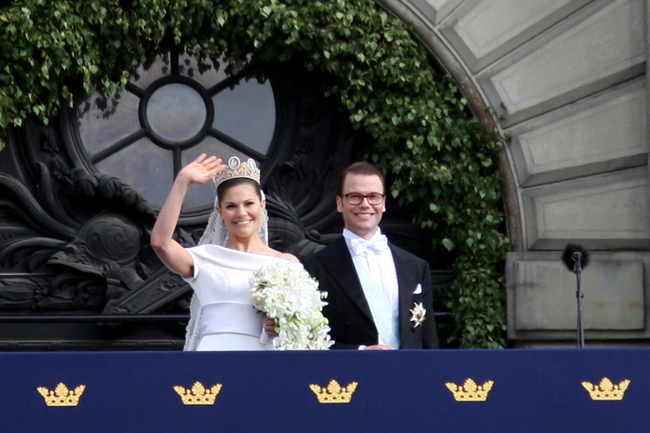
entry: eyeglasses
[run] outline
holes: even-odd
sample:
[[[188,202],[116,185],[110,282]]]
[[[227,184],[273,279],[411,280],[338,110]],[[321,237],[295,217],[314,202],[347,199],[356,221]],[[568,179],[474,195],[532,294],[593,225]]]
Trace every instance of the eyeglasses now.
[[[376,205],[380,204],[384,201],[385,195],[377,193],[366,194],[351,193],[343,195],[349,204],[356,205],[361,204],[365,197],[370,205]]]

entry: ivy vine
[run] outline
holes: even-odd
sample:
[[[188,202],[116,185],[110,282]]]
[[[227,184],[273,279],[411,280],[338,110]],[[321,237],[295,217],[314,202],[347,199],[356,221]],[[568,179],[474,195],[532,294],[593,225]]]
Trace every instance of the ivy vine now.
[[[479,121],[468,110],[467,103],[450,76],[436,71],[404,23],[386,13],[370,0],[18,0],[0,10],[0,146],[9,126],[19,126],[27,116],[35,116],[47,124],[65,101],[72,106],[74,95],[82,91],[92,94],[99,90],[113,93],[123,89],[133,71],[170,38],[183,50],[201,58],[225,52],[237,72],[250,52],[264,60],[286,60],[299,54],[306,59],[306,68],[327,71],[335,80],[326,93],[337,96],[349,112],[353,126],[364,129],[376,142],[370,156],[393,180],[390,192],[403,204],[417,204],[416,222],[424,228],[439,229],[446,235],[432,247],[454,250],[456,279],[444,296],[457,324],[454,334],[462,347],[503,347],[505,343],[505,300],[503,262],[510,245],[502,230],[501,194],[502,181],[496,167],[497,154],[504,142],[496,133],[485,133]]]

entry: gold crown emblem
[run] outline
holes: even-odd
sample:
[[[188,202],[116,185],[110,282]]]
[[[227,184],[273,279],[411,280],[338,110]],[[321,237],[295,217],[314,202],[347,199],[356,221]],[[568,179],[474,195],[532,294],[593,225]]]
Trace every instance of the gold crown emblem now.
[[[482,385],[477,385],[475,381],[470,378],[468,378],[462,386],[459,386],[450,382],[445,383],[446,387],[452,392],[455,400],[458,401],[486,401],[489,393],[495,381],[489,380]]]
[[[184,405],[213,405],[222,387],[222,384],[216,384],[209,389],[206,389],[202,383],[197,381],[194,384],[191,389],[187,389],[181,386],[174,386],[173,389],[179,394]]]
[[[254,180],[258,183],[260,183],[260,171],[255,162],[251,157],[246,162],[241,162],[237,156],[234,156],[229,159],[228,164],[224,167],[226,168],[213,177],[214,182],[217,187],[224,181],[234,178],[249,178]]]
[[[59,383],[53,391],[51,391],[44,387],[37,387],[37,391],[43,396],[47,406],[77,406],[82,395],[86,387],[85,385],[79,385],[73,390],[69,390],[65,384]]]
[[[622,381],[617,385],[613,384],[610,379],[604,377],[598,385],[595,385],[589,382],[581,382],[582,386],[588,391],[592,400],[607,401],[615,401],[622,400],[627,389],[631,381],[626,379]]]
[[[310,389],[315,393],[320,403],[349,403],[358,385],[358,382],[352,382],[345,387],[341,387],[339,383],[335,380],[331,380],[326,388],[313,384],[309,385]]]

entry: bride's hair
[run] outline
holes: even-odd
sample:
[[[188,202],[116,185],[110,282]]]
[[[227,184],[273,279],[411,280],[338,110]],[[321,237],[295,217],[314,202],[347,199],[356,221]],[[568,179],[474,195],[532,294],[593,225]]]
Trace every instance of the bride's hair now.
[[[245,184],[253,186],[258,197],[262,200],[262,196],[260,184],[256,181],[252,179],[248,178],[238,177],[240,178],[233,178],[225,181],[219,184],[216,191],[219,204],[221,202],[226,191],[233,187]]]
[[[338,184],[337,189],[337,194],[339,197],[343,197],[343,189],[346,178],[348,174],[358,174],[362,175],[371,176],[376,175],[380,180],[384,189],[383,193],[386,193],[386,182],[382,172],[377,166],[371,163],[362,161],[354,163],[346,168],[340,175]]]

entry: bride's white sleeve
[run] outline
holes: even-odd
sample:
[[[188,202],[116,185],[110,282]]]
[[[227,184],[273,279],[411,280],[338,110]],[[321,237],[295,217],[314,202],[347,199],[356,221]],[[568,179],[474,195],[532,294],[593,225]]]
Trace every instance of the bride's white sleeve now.
[[[190,305],[190,318],[186,330],[185,344],[184,345],[183,351],[196,351],[200,340],[201,318],[201,304],[195,292],[193,293]],[[193,252],[188,250],[194,261],[194,273],[192,277],[183,279],[192,286],[192,283],[196,278],[200,272],[201,266],[201,260]]]

